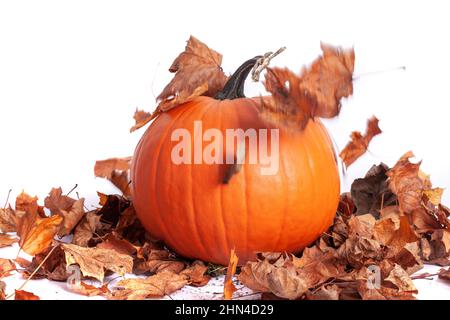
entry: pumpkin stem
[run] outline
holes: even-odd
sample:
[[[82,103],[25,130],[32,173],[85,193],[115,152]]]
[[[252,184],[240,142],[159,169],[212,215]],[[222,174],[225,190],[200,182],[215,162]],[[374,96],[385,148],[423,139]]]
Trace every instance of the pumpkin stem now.
[[[230,100],[238,98],[245,98],[244,91],[244,87],[245,81],[248,75],[258,61],[262,56],[257,56],[248,60],[241,65],[230,77],[221,91],[216,94],[215,99],[221,100],[230,99]]]
[[[227,81],[224,87],[221,91],[216,94],[215,99],[222,100],[228,99],[245,98],[244,91],[244,87],[245,81],[251,70],[252,72],[252,78],[254,82],[259,81],[259,76],[262,71],[270,64],[270,60],[285,50],[285,47],[282,47],[274,53],[270,51],[262,56],[257,56],[244,62]]]

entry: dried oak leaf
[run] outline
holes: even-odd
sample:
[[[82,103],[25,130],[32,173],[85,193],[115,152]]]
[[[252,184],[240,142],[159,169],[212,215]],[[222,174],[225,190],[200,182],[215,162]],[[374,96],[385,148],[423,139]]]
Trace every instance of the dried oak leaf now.
[[[170,72],[175,73],[174,77],[168,85],[162,91],[156,99],[160,102],[156,110],[166,111],[178,105],[188,101],[199,95],[214,96],[223,88],[227,79],[221,68],[222,56],[221,54],[213,50],[203,43],[191,35],[184,50],[174,61],[169,69]]]
[[[87,277],[92,277],[102,282],[105,275],[105,270],[110,270],[122,275],[132,272],[133,260],[131,256],[119,253],[114,250],[94,248],[86,248],[70,244],[63,244],[61,246],[65,253],[66,263],[67,265],[78,264],[83,275]]]
[[[231,300],[234,292],[237,290],[232,280],[233,277],[236,272],[236,270],[239,258],[236,254],[234,249],[232,249],[230,255],[229,263],[227,268],[227,272],[224,279],[224,300]]]
[[[428,190],[432,187],[428,177],[423,174],[420,170],[420,166],[421,162],[417,163],[410,163],[409,158],[414,157],[413,153],[409,151],[400,158],[393,168],[386,173],[389,178],[389,187],[397,196],[399,204],[399,207],[402,212],[409,213],[416,209],[421,207],[422,197],[423,190]]]
[[[45,198],[44,203],[45,207],[49,209],[52,215],[60,215],[63,219],[58,235],[62,237],[63,236],[70,234],[75,227],[84,215],[84,197],[77,200],[71,198],[65,195],[62,195],[62,188],[52,188],[48,196]]]
[[[111,158],[109,159],[96,161],[94,168],[94,173],[96,177],[106,178],[110,181],[122,192],[124,196],[129,197],[131,196],[130,176],[129,176],[131,157],[127,157],[123,158]]]
[[[359,131],[355,131],[351,133],[350,137],[351,139],[340,153],[339,155],[347,168],[353,163],[367,151],[369,143],[373,138],[375,136],[382,133],[382,132],[378,125],[379,120],[373,116],[367,121],[366,131],[363,136]]]
[[[6,208],[0,208],[0,232],[6,232],[4,233],[11,232],[16,232],[16,218],[15,211],[9,206]]]
[[[353,93],[352,77],[354,66],[354,50],[345,50],[327,45],[321,44],[323,56],[314,61],[310,67],[304,68],[299,76],[287,69],[275,68],[268,68],[264,83],[266,90],[272,94],[272,99],[263,99],[261,105],[261,116],[266,119],[276,124],[295,125],[304,128],[310,119],[316,117],[332,118],[339,114],[340,108],[340,101],[342,97],[347,97]]]
[[[10,246],[15,243],[19,241],[18,240],[16,237],[11,236],[7,234],[0,234],[0,248]]]
[[[15,290],[15,300],[40,300],[40,297],[30,292],[29,292],[22,290]]]
[[[152,276],[145,278],[141,278],[121,280],[116,286],[120,289],[114,289],[108,299],[129,300],[141,300],[147,298],[164,297],[162,296],[168,295],[182,288],[189,282],[186,276],[177,274],[170,271],[163,271]]]

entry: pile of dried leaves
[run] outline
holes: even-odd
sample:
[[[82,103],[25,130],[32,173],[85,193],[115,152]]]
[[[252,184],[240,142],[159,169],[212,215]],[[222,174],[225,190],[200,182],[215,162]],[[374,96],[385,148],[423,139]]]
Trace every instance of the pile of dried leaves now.
[[[424,263],[445,266],[450,266],[450,232],[449,209],[440,203],[443,188],[432,188],[429,177],[420,170],[420,163],[411,163],[409,159],[414,155],[409,151],[390,169],[384,163],[371,168],[364,178],[355,180],[351,188],[351,192],[342,194],[337,214],[332,227],[318,239],[314,245],[305,249],[299,257],[290,254],[276,253],[262,253],[257,262],[250,262],[242,267],[238,279],[246,286],[256,291],[274,295],[281,298],[294,299],[412,299],[417,291],[412,281],[411,275],[421,269]],[[439,277],[448,281],[450,270],[441,269]],[[417,277],[430,277],[429,273]]]
[[[411,163],[409,159],[413,156],[409,151],[391,169],[383,164],[373,166],[364,178],[355,180],[349,193],[342,194],[334,224],[310,247],[297,256],[285,253],[260,253],[258,261],[248,263],[238,269],[238,258],[232,251],[224,285],[224,298],[231,299],[236,289],[232,279],[235,274],[241,283],[257,292],[263,293],[263,298],[306,299],[413,299],[416,292],[411,275],[421,269],[424,263],[449,266],[450,244],[449,209],[440,203],[443,189],[432,187],[429,177],[420,171],[420,163]],[[6,299],[4,278],[18,272],[26,279],[46,278],[55,281],[67,281],[72,291],[86,296],[100,295],[112,299],[142,299],[168,295],[186,285],[205,286],[218,268],[209,268],[204,262],[184,260],[159,242],[148,236],[136,216],[131,199],[129,167],[132,158],[114,158],[97,162],[94,169],[96,176],[108,179],[122,191],[123,195],[107,195],[99,193],[100,206],[93,210],[86,209],[83,198],[75,199],[63,194],[61,188],[52,188],[42,207],[36,198],[22,192],[16,199],[14,210],[11,206],[0,209],[0,248],[18,243],[21,249],[32,257],[31,261],[19,257],[15,259],[0,259],[0,300]],[[264,86],[271,95],[261,98],[261,116],[280,125],[302,128],[315,117],[334,118],[340,111],[340,99],[353,93],[354,51],[322,45],[323,55],[298,75],[286,69],[268,67]],[[220,66],[222,55],[191,36],[184,51],[175,60],[170,69],[176,75],[158,97],[158,105],[154,113],[137,110],[134,116],[136,123],[130,131],[138,129],[160,114],[200,95],[213,96],[222,89],[227,79]],[[372,138],[381,133],[377,118],[368,119],[366,133],[352,132],[350,142],[339,154],[347,168],[366,151]],[[104,280],[113,273],[123,276],[132,273],[140,277],[123,279],[113,285]],[[15,299],[40,299],[35,295],[17,288]],[[85,281],[71,283],[73,274],[78,269],[83,280],[96,280],[99,285],[95,286]],[[450,270],[442,269],[437,276],[446,280],[450,280]],[[418,277],[428,277],[433,275],[425,274]]]

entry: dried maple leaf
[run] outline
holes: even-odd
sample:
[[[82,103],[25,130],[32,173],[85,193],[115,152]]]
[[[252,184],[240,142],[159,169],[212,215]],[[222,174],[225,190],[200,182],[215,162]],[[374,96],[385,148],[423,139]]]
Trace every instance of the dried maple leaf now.
[[[408,152],[402,156],[392,169],[387,172],[389,179],[389,186],[391,189],[397,196],[399,203],[399,207],[402,212],[408,213],[416,209],[421,207],[422,195],[423,191],[431,188],[431,184],[427,176],[420,172],[420,166],[421,162],[417,163],[410,163],[409,158],[414,157],[413,152]]]
[[[107,296],[111,293],[110,292],[108,288],[108,284],[105,284],[100,287],[98,287],[88,284],[84,282],[80,281],[77,285],[69,286],[69,289],[74,292],[82,295],[91,297],[92,296]]]
[[[170,271],[176,273],[181,272],[185,267],[185,263],[181,261],[174,259],[169,251],[162,249],[151,249],[148,253],[144,253],[141,259],[135,260],[134,269],[134,274],[141,274],[149,272],[154,273],[158,273],[162,271]]]
[[[236,254],[234,249],[232,249],[230,254],[230,258],[229,263],[227,268],[227,272],[224,279],[224,299],[227,300],[231,300],[234,292],[236,291],[236,288],[233,283],[232,279],[234,275],[236,272],[237,265],[239,260],[237,255]]]
[[[336,285],[324,285],[313,291],[306,294],[306,298],[309,300],[339,300],[339,297],[342,290]]]
[[[102,282],[105,274],[105,270],[110,270],[122,275],[132,272],[133,258],[128,255],[120,254],[114,250],[94,248],[86,248],[70,244],[63,244],[61,246],[65,253],[66,263],[67,265],[78,264],[83,275],[87,277],[92,277],[97,279]]]
[[[7,234],[0,234],[0,248],[10,246],[15,243],[18,242],[18,239],[14,237]]]
[[[114,250],[117,252],[121,254],[131,255],[135,254],[137,250],[135,246],[134,246],[128,241],[124,239],[122,239],[114,232],[112,232],[105,237],[104,241],[96,245],[97,248]]]
[[[309,68],[304,68],[299,76],[287,69],[275,68],[268,68],[264,83],[266,90],[272,94],[272,99],[263,99],[261,105],[261,113],[262,117],[276,124],[293,125],[304,129],[310,118],[319,117],[332,118],[340,112],[340,98],[350,96],[353,92],[352,77],[354,66],[354,51],[337,48],[322,44],[323,56],[318,58]]]
[[[400,265],[396,264],[395,263],[393,270],[390,272],[388,277],[384,279],[384,281],[392,283],[400,292],[405,292],[417,293],[417,290],[408,274]]]
[[[53,188],[50,192],[48,197],[46,197],[44,201],[45,207],[49,209],[52,215],[60,215],[63,219],[58,235],[62,237],[63,236],[70,234],[75,227],[84,215],[84,198],[76,200],[62,194],[62,188]]]
[[[25,270],[20,271],[24,276],[28,278],[33,272],[34,274],[33,279],[37,279],[46,278],[50,280],[57,281],[65,281],[68,279],[67,266],[65,260],[65,254],[59,245],[56,248],[52,247],[41,253],[36,255],[31,261],[26,260],[22,258],[18,258],[14,261],[18,264]],[[50,255],[50,250],[52,252]],[[40,267],[38,270],[38,265]]]
[[[223,88],[227,79],[221,68],[222,56],[221,54],[213,50],[191,35],[188,41],[185,49],[174,61],[169,69],[170,72],[175,73],[174,77],[158,96],[156,100],[160,101],[157,110],[166,111],[178,105],[188,101],[199,95],[214,96]]]
[[[134,126],[130,128],[130,132],[133,132],[138,129],[144,126],[153,119],[152,113],[151,113],[141,110],[136,109],[135,113],[133,117],[135,121],[135,125]]]
[[[6,208],[0,208],[0,232],[6,232],[4,233],[11,232],[16,232],[16,218],[15,211],[9,206]]]
[[[60,227],[63,220],[61,216],[56,215],[48,218],[42,218],[35,216],[34,217],[28,213],[17,211],[18,221],[18,229],[17,233],[20,238],[19,245],[23,251],[31,255],[36,255],[46,250],[51,244]]]
[[[339,155],[343,161],[346,167],[348,167],[366,152],[369,144],[373,137],[383,132],[378,127],[379,120],[373,116],[367,122],[367,126],[366,131],[364,135],[357,131],[351,132],[351,140],[344,148]]]
[[[29,292],[22,290],[15,290],[15,300],[40,300],[40,297],[30,292]]]
[[[187,277],[183,275],[179,275],[169,271],[163,271],[152,276],[145,278],[141,278],[121,280],[115,287],[121,288],[113,290],[110,299],[131,300],[140,300],[151,297],[162,297],[170,294],[185,286],[188,282]]]
[[[424,190],[423,194],[424,194],[433,205],[437,206],[440,204],[444,189],[442,188],[437,187],[429,190]]]

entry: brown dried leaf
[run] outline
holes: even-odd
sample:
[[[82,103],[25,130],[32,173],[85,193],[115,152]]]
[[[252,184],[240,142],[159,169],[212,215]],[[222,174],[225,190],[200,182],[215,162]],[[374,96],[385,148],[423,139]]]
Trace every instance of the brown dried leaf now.
[[[103,242],[99,243],[96,247],[98,248],[115,250],[117,252],[121,254],[131,255],[135,254],[137,250],[135,246],[134,246],[128,241],[124,239],[121,239],[115,232],[111,232],[113,233],[108,234]]]
[[[411,279],[409,275],[400,265],[396,264],[395,263],[393,270],[390,272],[388,277],[384,279],[384,281],[392,283],[400,292],[407,292],[416,293],[418,292]]]
[[[19,241],[18,240],[16,237],[11,236],[7,234],[0,234],[0,248],[10,246],[15,243]]]
[[[0,232],[6,232],[4,233],[11,232],[16,232],[16,218],[15,211],[9,206],[6,208],[0,208]]]
[[[429,190],[426,190],[423,192],[424,194],[433,205],[437,206],[440,204],[444,189],[442,188],[437,187]]]
[[[110,292],[108,288],[108,284],[105,284],[100,287],[97,287],[86,283],[81,281],[78,285],[70,286],[69,287],[70,290],[81,295],[92,297],[90,296],[107,296],[111,293]]]
[[[115,287],[121,288],[113,290],[110,299],[129,300],[140,300],[148,298],[162,297],[166,295],[169,295],[185,286],[188,282],[187,277],[183,275],[179,275],[169,271],[163,271],[152,276],[145,278],[128,279],[120,281]]]
[[[0,258],[0,279],[10,276],[12,271],[16,270],[16,267],[13,261],[9,259]]]
[[[348,167],[366,152],[369,144],[373,137],[383,132],[378,127],[379,120],[373,116],[367,121],[367,126],[366,131],[364,135],[357,131],[351,132],[351,140],[344,148],[339,155],[343,161],[346,167]]]
[[[15,290],[15,300],[40,300],[40,297],[30,292],[29,292],[22,290]]]
[[[305,297],[309,300],[339,300],[339,297],[342,290],[338,286],[334,285],[323,285],[318,289],[312,292],[308,292]]]
[[[393,168],[388,171],[387,174],[390,179],[389,184],[390,189],[397,195],[399,203],[399,207],[402,212],[409,213],[416,209],[421,207],[422,195],[423,191],[431,188],[431,184],[427,176],[420,172],[420,166],[421,162],[415,164],[410,162],[409,159],[415,155],[410,151],[403,155]]]
[[[230,254],[230,258],[229,263],[227,268],[227,272],[224,279],[224,300],[231,300],[234,292],[237,290],[233,283],[232,279],[234,275],[236,272],[237,265],[239,260],[237,255],[236,254],[234,249],[232,249]]]
[[[159,104],[156,110],[166,111],[178,105],[188,101],[199,95],[214,96],[223,88],[227,79],[221,68],[222,55],[211,49],[192,35],[188,41],[185,50],[174,61],[169,69],[170,72],[175,73],[174,77],[157,98]]]
[[[109,159],[96,161],[94,168],[94,173],[96,177],[100,177],[105,178],[112,182],[119,190],[121,190],[124,196],[129,197],[131,196],[131,192],[130,179],[129,175],[130,165],[132,158],[130,157],[126,157],[124,158],[111,158]]]
[[[202,261],[194,261],[194,263],[190,266],[181,272],[180,275],[182,275],[186,276],[189,281],[189,285],[197,287],[200,287],[205,285],[209,282],[210,278],[210,276],[206,275],[207,268]]]
[[[6,284],[2,281],[0,281],[0,301],[5,300],[6,298],[5,290],[6,288]]]
[[[83,275],[87,277],[92,277],[97,279],[102,282],[105,274],[105,270],[110,270],[122,275],[132,272],[133,260],[131,256],[117,253],[115,250],[94,248],[86,248],[70,244],[64,244],[61,246],[64,251],[67,265],[78,264]]]
[[[145,111],[136,109],[135,113],[133,117],[135,121],[135,125],[134,126],[130,128],[130,133],[144,126],[154,118],[153,114]]]
[[[62,188],[53,188],[50,192],[48,197],[46,197],[44,201],[45,207],[49,209],[52,215],[60,215],[63,219],[58,235],[62,237],[63,236],[70,234],[75,227],[84,215],[84,198],[76,200],[62,194]]]
[[[272,94],[272,99],[263,99],[261,105],[261,116],[267,120],[276,124],[304,128],[309,120],[315,117],[333,118],[340,112],[340,98],[350,96],[353,92],[352,79],[354,64],[354,51],[337,48],[322,44],[323,56],[314,61],[309,68],[304,68],[299,77],[286,68],[268,68],[264,83],[266,90]]]
[[[74,231],[74,235],[72,241],[73,244],[84,247],[87,247],[95,232],[101,225],[100,220],[101,216],[97,215],[96,211],[90,211],[82,218],[80,222],[77,226]]]
[[[441,269],[438,276],[439,276],[440,279],[445,280],[450,282],[450,268],[446,269],[448,270],[444,269]]]
[[[67,273],[67,267],[65,261],[65,254],[59,245],[55,248],[49,248],[45,251],[33,257],[32,262],[18,257],[15,261],[23,268],[22,274],[27,278],[34,272],[36,271],[33,277],[35,279],[47,278],[47,279],[55,281],[66,281],[69,275]],[[54,251],[49,255],[49,254],[52,249]],[[41,265],[39,269],[36,268]]]

